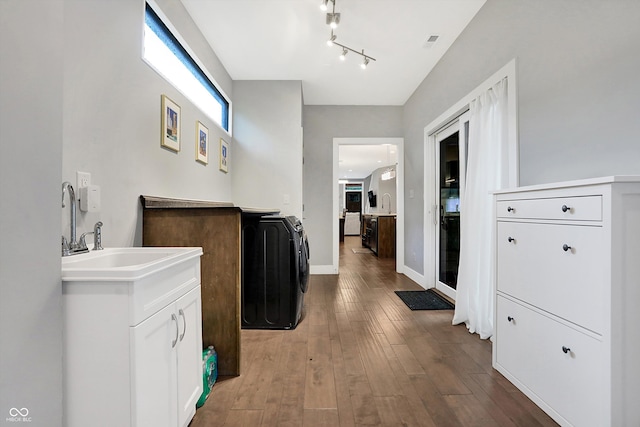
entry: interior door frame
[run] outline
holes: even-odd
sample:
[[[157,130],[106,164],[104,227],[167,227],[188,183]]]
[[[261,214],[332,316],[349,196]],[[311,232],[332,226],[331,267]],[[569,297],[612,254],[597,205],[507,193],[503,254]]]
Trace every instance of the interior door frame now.
[[[436,180],[435,170],[435,135],[449,123],[469,109],[470,102],[488,90],[494,85],[506,77],[508,82],[508,116],[507,120],[508,138],[509,187],[517,187],[519,183],[519,165],[517,103],[517,83],[516,78],[517,62],[514,58],[480,85],[444,112],[424,128],[424,205],[423,210],[424,214],[423,223],[424,273],[422,286],[428,289],[436,287],[436,278],[435,229],[434,224],[439,212],[434,207]]]
[[[396,272],[403,273],[405,268],[404,261],[404,199],[404,137],[374,138],[359,137],[361,138],[333,138],[333,164],[332,185],[333,189],[332,214],[335,218],[332,222],[332,266],[333,274],[339,274],[339,219],[337,214],[339,207],[339,187],[338,183],[339,179],[339,145],[374,145],[391,144],[397,146],[396,191]]]

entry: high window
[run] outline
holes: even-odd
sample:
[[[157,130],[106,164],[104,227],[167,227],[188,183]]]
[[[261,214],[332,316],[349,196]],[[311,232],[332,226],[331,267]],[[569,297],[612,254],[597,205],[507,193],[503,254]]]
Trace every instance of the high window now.
[[[171,30],[150,4],[146,2],[143,50],[143,59],[206,114],[226,131],[230,133],[229,124],[231,103],[216,85],[213,80],[184,42],[180,42],[178,33]]]

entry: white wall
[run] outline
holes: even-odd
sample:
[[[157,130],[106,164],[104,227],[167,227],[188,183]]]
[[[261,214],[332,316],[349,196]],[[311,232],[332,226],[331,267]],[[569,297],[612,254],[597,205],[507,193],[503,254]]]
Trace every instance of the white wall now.
[[[304,208],[305,228],[312,246],[310,262],[312,266],[333,266],[332,244],[333,240],[332,232],[333,223],[336,219],[334,212],[332,200],[335,183],[332,178],[333,170],[333,138],[397,137],[402,135],[402,107],[388,106],[303,106],[304,145]]]
[[[640,123],[637,119],[640,95],[637,71],[640,67],[640,28],[637,24],[640,13],[640,2],[625,0],[600,1],[596,0],[488,0],[434,69],[424,80],[404,106],[405,166],[405,191],[414,190],[415,198],[407,198],[405,204],[405,252],[418,254],[407,258],[407,265],[416,272],[423,273],[424,172],[432,166],[423,164],[424,127],[514,58],[517,62],[520,165],[520,184],[524,185],[617,174],[640,174]]]
[[[129,246],[141,243],[139,194],[219,200],[231,200],[231,177],[218,170],[217,144],[213,146],[208,167],[195,162],[195,120],[206,123],[214,144],[225,133],[167,83],[141,59],[141,48],[144,1],[78,0],[55,1],[25,0],[1,0],[0,5],[0,50],[2,77],[0,81],[0,193],[0,293],[0,420],[9,417],[10,408],[28,408],[32,426],[62,426],[62,342],[60,248],[61,234],[68,235],[69,211],[61,208],[61,183],[67,179],[75,185],[75,171],[92,172],[92,182],[102,187],[102,210],[99,214],[78,214],[78,232],[90,230],[97,219],[104,221],[104,246]],[[161,0],[159,4],[226,93],[232,97],[231,79],[194,25],[179,1]],[[177,154],[160,148],[160,96],[164,92],[182,107],[182,150]]]
[[[9,421],[11,408],[28,409],[29,426],[53,427],[62,425],[62,339],[60,251],[62,126],[63,34],[63,7],[60,1],[43,2],[38,0],[4,1],[0,2],[0,132],[0,417],[4,425],[23,425]]]
[[[396,165],[389,165],[384,167],[374,170],[370,176],[370,182],[369,187],[365,189],[365,195],[367,195],[369,190],[372,190],[376,196],[376,207],[368,207],[368,213],[396,213],[397,199],[396,182],[396,178],[388,180],[382,180],[381,175],[388,169],[396,170]],[[368,197],[366,203],[368,204]]]
[[[225,132],[142,60],[141,53],[144,12],[144,1],[119,1],[114,8],[114,2],[106,0],[93,1],[69,0],[65,2],[64,133],[62,178],[76,184],[76,170],[92,173],[92,183],[101,186],[102,208],[99,213],[78,213],[78,234],[93,229],[93,224],[100,219],[103,223],[103,243],[105,247],[141,245],[141,211],[138,197],[142,194],[170,197],[231,201],[231,175],[219,171],[219,138],[230,139]],[[215,55],[195,26],[180,2],[165,0],[157,2],[173,25],[228,95],[232,96],[231,80]],[[181,107],[182,119],[181,150],[177,153],[160,146],[161,94],[165,94]],[[198,119],[209,129],[210,142],[209,165],[204,165],[195,161],[195,126]],[[68,211],[65,207],[62,222],[63,232],[68,236]]]
[[[280,210],[283,215],[292,215],[302,218],[302,159],[303,155],[302,132],[302,90],[300,81],[233,81],[234,99],[234,119],[235,127],[234,140],[230,150],[231,159],[233,198],[235,203],[240,206]]]

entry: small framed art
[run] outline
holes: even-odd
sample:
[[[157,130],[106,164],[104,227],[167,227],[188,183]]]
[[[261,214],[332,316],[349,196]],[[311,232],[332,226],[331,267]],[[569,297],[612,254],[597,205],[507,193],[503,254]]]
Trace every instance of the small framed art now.
[[[180,151],[180,143],[181,115],[180,108],[178,105],[165,95],[162,95],[162,102],[161,129],[162,133],[161,142],[161,146],[162,146],[177,152]]]
[[[219,166],[220,170],[224,172],[228,172],[229,154],[229,145],[226,141],[221,138],[220,139],[220,162]]]
[[[196,121],[196,160],[204,164],[208,164],[209,142],[209,133],[208,128],[203,125],[200,121]]]

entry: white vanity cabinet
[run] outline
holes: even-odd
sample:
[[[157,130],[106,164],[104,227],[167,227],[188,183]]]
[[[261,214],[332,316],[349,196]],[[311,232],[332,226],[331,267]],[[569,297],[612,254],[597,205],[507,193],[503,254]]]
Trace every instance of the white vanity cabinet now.
[[[496,191],[497,244],[495,332],[493,346],[493,366],[527,395],[561,425],[576,426],[640,426],[640,269],[640,177],[618,176]]]
[[[132,408],[135,426],[186,426],[194,415],[195,405],[202,391],[202,381],[201,364],[193,363],[202,358],[201,323],[201,309],[200,288],[199,286],[138,325],[131,327],[131,358],[136,369],[132,371],[133,378],[134,394],[140,397]]]
[[[191,248],[191,255],[161,269],[138,277],[107,281],[91,280],[63,281],[64,349],[64,425],[69,427],[82,426],[186,427],[194,416],[196,403],[202,391],[202,328],[200,270],[201,248]]]

